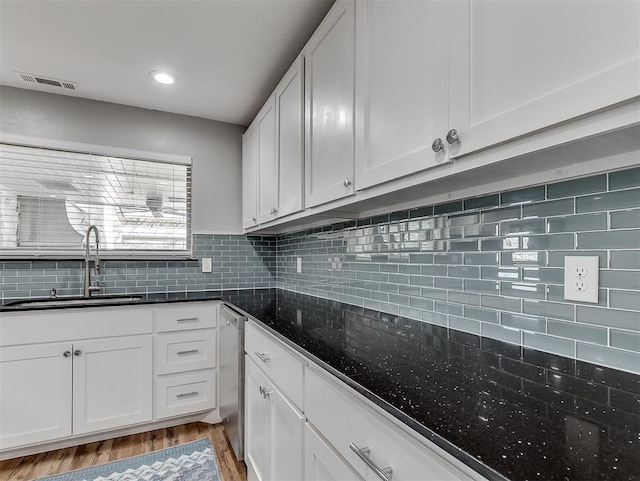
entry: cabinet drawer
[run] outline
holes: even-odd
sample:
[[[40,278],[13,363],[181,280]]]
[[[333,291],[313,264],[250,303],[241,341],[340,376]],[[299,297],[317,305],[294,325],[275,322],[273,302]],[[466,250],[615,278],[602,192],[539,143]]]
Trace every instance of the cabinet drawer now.
[[[215,367],[216,363],[215,342],[217,332],[213,329],[204,329],[194,331],[158,334],[156,349],[156,374],[167,374]]]
[[[158,332],[176,331],[197,329],[212,328],[216,326],[218,304],[201,305],[194,306],[186,303],[177,305],[167,306],[162,308],[156,309],[156,328]]]
[[[479,480],[484,478],[465,466],[443,450],[434,445],[433,448],[420,444],[413,438],[362,401],[346,387],[339,386],[337,381],[329,380],[324,373],[319,373],[307,368],[305,375],[305,413],[309,421],[355,469],[364,479],[375,479],[371,470],[350,446],[370,449],[369,458],[380,468],[392,468],[394,481],[404,481],[422,479],[436,479],[440,481]]]
[[[303,410],[302,394],[303,362],[292,354],[288,349],[277,340],[266,333],[260,330],[251,323],[247,323],[245,333],[245,352],[273,381],[278,387],[299,409]]]
[[[166,375],[157,377],[156,388],[156,419],[162,419],[211,409],[215,408],[215,370],[207,370],[194,373],[186,373]]]

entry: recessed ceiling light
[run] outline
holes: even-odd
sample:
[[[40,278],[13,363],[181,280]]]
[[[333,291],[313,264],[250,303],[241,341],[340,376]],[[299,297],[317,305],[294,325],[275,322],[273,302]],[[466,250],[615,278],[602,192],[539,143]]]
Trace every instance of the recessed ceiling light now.
[[[149,73],[149,76],[157,82],[165,85],[169,85],[174,83],[177,81],[177,77],[170,73],[164,71],[158,70],[154,70]]]

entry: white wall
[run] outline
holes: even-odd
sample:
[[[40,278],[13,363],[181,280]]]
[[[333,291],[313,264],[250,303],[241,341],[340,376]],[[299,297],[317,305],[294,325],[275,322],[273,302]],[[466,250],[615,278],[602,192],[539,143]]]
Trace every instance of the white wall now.
[[[43,139],[101,145],[134,150],[191,156],[193,161],[192,206],[192,233],[241,233],[241,136],[246,127],[211,120],[41,92],[0,86],[0,133],[27,136]]]

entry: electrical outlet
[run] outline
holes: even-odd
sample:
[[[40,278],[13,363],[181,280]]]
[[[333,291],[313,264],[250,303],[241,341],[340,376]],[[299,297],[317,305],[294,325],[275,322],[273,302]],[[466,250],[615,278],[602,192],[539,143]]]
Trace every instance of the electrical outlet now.
[[[302,271],[302,258],[298,256],[296,266],[296,271],[297,273],[301,273]]]
[[[599,256],[565,256],[564,281],[564,299],[569,300],[593,303],[598,303],[599,275]]]
[[[205,273],[211,273],[212,271],[212,258],[202,258],[202,272]]]

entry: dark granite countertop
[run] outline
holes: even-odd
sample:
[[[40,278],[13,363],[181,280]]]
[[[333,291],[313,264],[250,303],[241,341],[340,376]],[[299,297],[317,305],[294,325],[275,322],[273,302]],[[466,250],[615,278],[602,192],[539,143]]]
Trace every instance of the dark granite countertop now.
[[[96,307],[109,306],[138,305],[168,303],[177,302],[194,301],[223,300],[223,295],[229,296],[234,293],[249,292],[255,291],[195,291],[193,292],[158,293],[142,294],[114,295],[95,295],[90,298],[91,301],[100,300],[100,304],[82,304],[82,297],[37,298],[21,300],[7,300],[0,308],[0,312],[13,312],[30,311],[48,309],[62,309]],[[65,300],[76,300],[80,302],[79,304],[62,305]],[[139,298],[132,302],[124,302],[122,301],[132,297]],[[34,301],[42,303],[38,306],[28,305]]]
[[[223,297],[260,321],[281,338],[313,359],[400,420],[454,455],[489,479],[532,480],[640,480],[640,376],[433,325],[342,303],[286,291],[270,290],[230,294]]]
[[[143,296],[137,304],[223,299],[249,314],[294,348],[309,357],[392,415],[490,479],[531,480],[640,480],[640,376],[417,321],[320,298],[274,289],[217,291]],[[0,311],[27,310],[19,307],[2,307]]]

